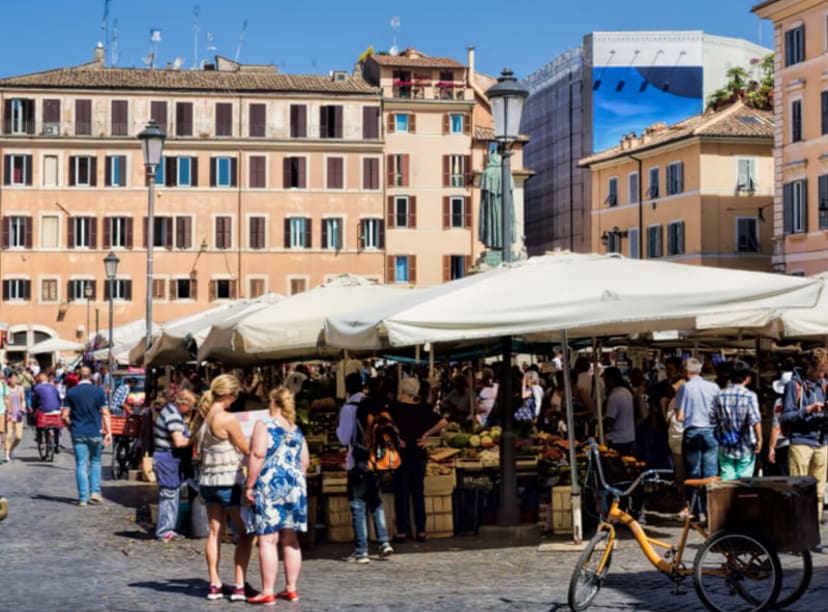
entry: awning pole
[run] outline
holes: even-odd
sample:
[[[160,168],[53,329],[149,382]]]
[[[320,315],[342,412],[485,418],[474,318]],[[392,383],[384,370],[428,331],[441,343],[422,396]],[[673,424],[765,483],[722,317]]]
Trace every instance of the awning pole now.
[[[573,392],[571,380],[570,348],[568,344],[568,331],[562,330],[563,363],[567,427],[567,435],[569,446],[569,459],[572,485],[571,500],[573,536],[573,541],[577,544],[581,543],[582,539],[581,492],[578,480],[578,472],[575,446],[573,398]]]
[[[593,375],[592,388],[594,392],[593,400],[595,404],[597,423],[597,431],[600,445],[605,445],[603,422],[603,416],[602,395],[600,386],[601,382],[600,373],[600,359],[599,354],[600,350],[600,346],[596,337],[592,337],[593,363]]]
[[[500,460],[501,480],[498,519],[500,526],[514,526],[519,525],[519,514],[517,494],[516,453],[515,445],[516,437],[514,422],[512,367],[512,336],[506,336],[501,339],[502,347],[502,368],[500,396],[501,400],[501,419],[502,431],[500,445]]]

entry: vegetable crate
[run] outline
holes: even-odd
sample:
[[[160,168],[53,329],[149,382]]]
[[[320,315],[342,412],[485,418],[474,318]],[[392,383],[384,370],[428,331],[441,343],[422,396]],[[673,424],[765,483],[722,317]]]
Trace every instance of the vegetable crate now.
[[[568,485],[564,486],[553,486],[551,490],[551,529],[554,534],[572,534],[572,507],[571,503],[572,487]]]

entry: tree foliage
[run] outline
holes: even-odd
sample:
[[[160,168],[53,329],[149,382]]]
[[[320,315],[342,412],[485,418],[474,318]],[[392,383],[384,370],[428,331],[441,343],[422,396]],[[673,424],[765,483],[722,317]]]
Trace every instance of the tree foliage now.
[[[743,67],[732,67],[726,72],[728,80],[724,87],[714,92],[708,100],[707,108],[718,109],[740,100],[750,107],[762,110],[770,110],[772,106],[774,79],[774,55],[770,53],[760,60],[751,61],[753,74]]]

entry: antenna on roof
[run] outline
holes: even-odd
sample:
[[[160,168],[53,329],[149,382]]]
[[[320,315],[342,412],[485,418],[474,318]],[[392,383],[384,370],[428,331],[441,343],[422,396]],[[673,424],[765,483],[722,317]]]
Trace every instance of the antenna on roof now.
[[[199,11],[199,5],[195,4],[193,11],[193,25],[194,47],[194,58],[193,65],[191,69],[194,70],[198,69],[199,64],[198,61],[198,37],[199,27],[198,23]]]
[[[117,67],[119,61],[118,52],[118,42],[119,36],[118,19],[113,19],[112,43],[111,56],[112,66]]]
[[[105,49],[108,49],[110,45],[109,30],[109,14],[110,4],[111,0],[104,0],[104,9],[103,16],[101,24],[101,28],[104,33]],[[105,58],[104,54],[104,63],[106,66]]]
[[[173,62],[172,68],[175,70],[179,70],[183,64],[185,59],[183,56],[177,56]]]
[[[245,38],[245,34],[248,22],[246,18],[243,23],[235,56],[235,62],[238,62],[243,42]]]
[[[207,32],[207,35],[206,35],[208,43],[207,49],[208,53],[212,51],[217,51],[218,47],[211,43],[213,43],[214,42],[215,36],[213,32]]]
[[[399,49],[397,45],[397,34],[400,24],[400,18],[394,15],[391,19],[390,25],[391,24],[393,35],[393,42],[391,47],[389,50],[389,55],[396,55],[399,53]]]
[[[154,69],[154,65],[157,54],[158,45],[161,40],[161,30],[156,28],[151,28],[150,32],[151,42],[151,46],[150,53],[141,60],[151,69]]]

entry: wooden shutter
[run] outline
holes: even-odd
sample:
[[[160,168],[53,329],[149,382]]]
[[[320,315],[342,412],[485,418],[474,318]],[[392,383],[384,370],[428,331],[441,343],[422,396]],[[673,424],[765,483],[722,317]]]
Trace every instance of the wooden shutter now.
[[[236,299],[237,297],[237,282],[234,278],[229,281],[229,289],[230,299]]]
[[[95,280],[87,281],[90,285],[92,289],[90,299],[95,301],[96,297],[97,287],[97,283]]]
[[[166,157],[161,161],[164,165],[164,186],[177,186],[177,168],[178,158],[174,157]]]
[[[223,241],[226,249],[232,248],[232,217],[224,217],[223,228]]]
[[[237,186],[237,176],[238,160],[235,156],[230,159],[230,184],[233,188]]]
[[[357,222],[357,236],[358,240],[357,245],[358,250],[361,250],[365,248],[365,239],[364,226],[365,220],[361,219]]]
[[[291,186],[291,158],[286,156],[283,160],[283,188],[288,190]]]
[[[463,114],[463,135],[471,135],[471,115],[467,114]]]
[[[451,255],[443,255],[442,258],[443,282],[447,282],[451,280]]]
[[[110,298],[112,281],[106,280],[103,284],[103,299],[107,302]]]
[[[90,176],[89,178],[90,186],[96,186],[97,182],[97,157],[93,155],[90,159]]]
[[[450,133],[451,127],[451,117],[450,113],[446,113],[443,115],[442,126],[442,132],[444,135]]]
[[[249,137],[266,137],[266,105],[261,103],[253,103],[249,105]]]
[[[466,255],[464,256],[463,257],[463,273],[464,277],[467,276],[469,271],[471,267],[472,258],[470,255]]]
[[[297,159],[298,173],[298,181],[297,181],[299,188],[306,189],[306,160],[303,156]]]
[[[113,219],[112,217],[105,217],[103,220],[103,237],[102,248],[106,249],[111,247],[111,231],[112,227]]]
[[[414,285],[417,281],[417,259],[416,255],[408,255],[409,277],[409,283]]]
[[[327,185],[328,189],[343,189],[343,159],[339,157],[329,157],[327,160]]]
[[[408,117],[408,132],[412,134],[416,133],[416,116],[414,113],[410,113]]]
[[[389,113],[387,116],[386,133],[390,134],[395,132],[395,114]]]
[[[471,198],[468,196],[464,196],[464,228],[469,230],[472,226],[472,211]]]
[[[111,100],[111,132],[113,136],[124,136],[128,134],[128,102],[125,100]]]
[[[395,204],[395,200],[394,196],[387,196],[387,211],[386,215],[387,219],[387,224],[388,228],[395,228],[396,226]]]
[[[327,238],[328,236],[328,226],[327,219],[321,219],[321,248],[325,249],[328,248]]]
[[[409,176],[410,170],[409,155],[405,153],[402,157],[402,169],[403,187],[409,187]]]
[[[378,130],[379,108],[378,106],[363,106],[363,140],[375,140],[379,138]]]
[[[30,186],[32,185],[33,175],[33,165],[32,167],[33,156],[29,154],[23,156],[25,160],[25,174],[24,181],[25,185]]]
[[[287,249],[291,248],[291,242],[290,237],[291,231],[291,220],[288,216],[284,220],[284,248]]]
[[[148,217],[144,216],[143,219],[143,247],[148,249]]]
[[[442,186],[445,187],[450,187],[450,155],[443,155],[442,170],[442,179],[443,177]]]
[[[808,192],[807,187],[808,185],[807,180],[802,180],[801,185],[802,189],[801,194],[802,225],[802,231],[807,233],[809,229],[808,216]]]
[[[128,301],[132,301],[132,280],[123,280],[124,296],[124,300]]]
[[[112,186],[112,166],[114,162],[114,157],[110,156],[105,156],[105,186]]]
[[[304,226],[305,231],[304,238],[304,247],[309,249],[312,248],[312,219],[306,216]]]
[[[170,299],[178,299],[178,279],[173,279],[169,281],[169,295]],[[153,286],[157,282],[164,282],[159,279],[153,279]],[[155,298],[159,296],[154,295]]]
[[[386,283],[394,283],[396,279],[395,278],[395,256],[389,255],[386,258]]]
[[[417,210],[416,208],[417,200],[416,196],[409,196],[408,201],[408,217],[409,223],[408,227],[411,229],[416,229],[417,223]]]
[[[465,155],[463,159],[464,163],[464,185],[467,187],[473,187],[473,177],[471,155]]]
[[[218,162],[217,158],[212,157],[210,160],[210,186],[215,187],[217,183],[217,166]]]
[[[173,245],[174,236],[173,217],[163,217],[164,221],[163,228],[164,226],[164,246],[168,249],[172,249]]]
[[[91,135],[91,100],[87,99],[80,99],[75,101],[75,135]]]
[[[340,140],[343,136],[343,108],[341,105],[337,105],[333,107],[334,109],[334,137]]]
[[[11,133],[12,104],[11,99],[5,99],[4,104],[3,132],[6,134]]]
[[[69,158],[68,181],[69,186],[75,186],[76,182],[76,163],[77,157],[71,155]]]
[[[75,248],[75,227],[76,217],[69,217],[67,220],[67,248]]]
[[[191,167],[190,178],[192,187],[198,187],[198,158],[194,156],[190,158],[191,162]]]
[[[227,137],[232,136],[232,105],[229,103],[224,103],[218,102],[215,106],[215,129],[217,137]]]
[[[182,248],[186,248],[190,245],[186,240],[186,234],[187,226],[191,220],[190,217],[176,217],[175,222],[176,230],[175,247],[180,249]]]
[[[451,226],[451,202],[450,197],[444,195],[443,200],[443,213],[442,217],[443,221],[443,229],[449,229]]]
[[[10,245],[10,228],[11,218],[5,215],[2,220],[2,248],[7,249]]]
[[[380,249],[385,249],[385,221],[381,219],[378,220],[379,224],[378,239],[378,243],[377,247]]]
[[[10,281],[8,280],[3,280],[2,283],[2,297],[4,301],[8,301],[9,299],[9,287]]]
[[[251,188],[266,188],[266,180],[265,157],[261,156],[253,156],[249,158],[249,174],[250,172],[249,183]]]
[[[167,101],[151,101],[150,112],[150,116],[165,133],[167,130]]]
[[[32,217],[24,217],[24,248],[31,249],[33,245],[33,221]]]
[[[178,102],[176,105],[176,136],[192,136],[192,102]]]
[[[44,124],[49,123],[60,123],[60,99],[43,99],[43,107],[42,120]]]
[[[24,124],[27,134],[35,134],[34,107],[34,100],[27,100],[28,103],[23,105],[23,112]]]
[[[125,223],[125,247],[129,249],[133,248],[133,217],[127,217]]]
[[[3,181],[5,185],[11,185],[11,155],[7,154],[4,157],[4,179]]]
[[[209,301],[215,301],[217,296],[216,295],[216,290],[217,284],[215,280],[210,280],[208,285]]]
[[[29,301],[31,298],[31,280],[24,280],[22,283],[22,296],[24,300]]]
[[[328,138],[328,111],[329,107],[324,105],[320,107],[320,138]]]
[[[390,154],[386,156],[387,185],[387,187],[391,187],[395,186],[394,184],[395,168],[395,156]]]

